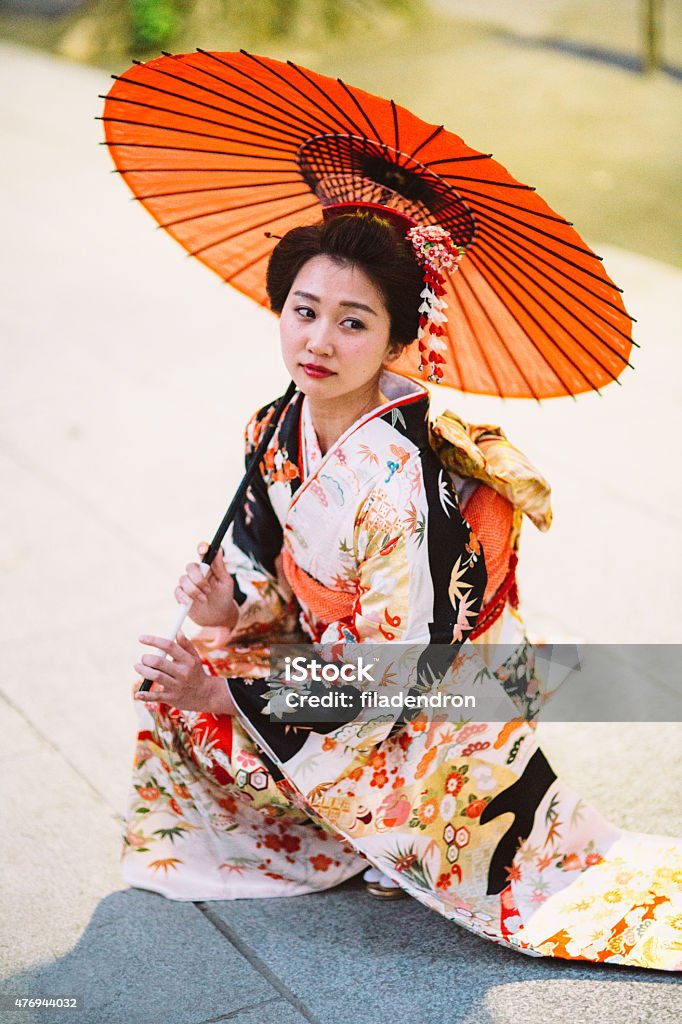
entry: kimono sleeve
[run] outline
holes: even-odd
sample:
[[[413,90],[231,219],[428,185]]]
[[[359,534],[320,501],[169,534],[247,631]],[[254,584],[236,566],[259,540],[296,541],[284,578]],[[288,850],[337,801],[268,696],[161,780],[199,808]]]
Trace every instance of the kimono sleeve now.
[[[486,569],[480,545],[460,511],[455,490],[447,473],[432,453],[417,453],[389,480],[378,481],[358,510],[355,526],[355,548],[358,570],[357,584],[358,598],[350,618],[329,625],[321,639],[322,644],[353,639],[359,642],[408,642],[452,645],[463,642],[476,623],[486,584]]]
[[[300,609],[281,569],[281,554],[283,542],[282,527],[269,499],[266,483],[258,471],[249,486],[243,506],[239,509],[223,543],[226,564],[234,580],[234,595],[239,611],[238,618],[231,635],[231,639],[259,636],[268,633],[287,635],[295,632]],[[258,440],[259,430],[254,430],[254,424],[262,430],[266,418],[267,407],[254,416],[247,426],[245,463],[247,467]]]

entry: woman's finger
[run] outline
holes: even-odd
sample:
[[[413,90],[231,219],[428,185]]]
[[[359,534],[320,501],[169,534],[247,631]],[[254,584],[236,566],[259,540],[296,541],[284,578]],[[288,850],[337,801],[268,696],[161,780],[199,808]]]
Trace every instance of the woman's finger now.
[[[134,695],[134,699],[147,704],[151,706],[151,710],[155,710],[159,703],[166,703],[167,699],[164,691],[162,688],[154,691],[144,691],[138,690]]]
[[[177,586],[174,592],[174,597],[177,603],[181,603],[189,606],[193,603],[191,598],[185,593],[181,586]]]
[[[144,645],[154,647],[162,651],[168,652],[173,641],[166,638],[150,634],[143,634],[138,637],[138,641]]]
[[[171,679],[177,679],[182,673],[182,667],[181,663],[161,657],[146,654],[141,657],[140,662],[146,672],[150,669],[156,670],[160,672]]]
[[[179,583],[180,588],[190,597],[192,601],[198,601],[206,603],[208,599],[206,595],[202,592],[190,578],[189,576],[185,575],[180,578]]]
[[[176,639],[176,643],[182,650],[185,654],[185,656],[190,655],[193,660],[202,661],[196,648],[181,630],[177,635]]]
[[[210,585],[207,579],[207,573],[202,566],[197,563],[189,563],[186,567],[186,571],[191,580],[199,589],[206,590],[208,589]]]
[[[164,684],[172,684],[174,681],[167,673],[158,668],[150,667],[141,662],[137,662],[134,666],[135,671],[141,676],[152,681]]]
[[[226,583],[231,582],[231,576],[226,565],[222,548],[219,548],[211,566],[211,569],[217,580],[222,583]]]

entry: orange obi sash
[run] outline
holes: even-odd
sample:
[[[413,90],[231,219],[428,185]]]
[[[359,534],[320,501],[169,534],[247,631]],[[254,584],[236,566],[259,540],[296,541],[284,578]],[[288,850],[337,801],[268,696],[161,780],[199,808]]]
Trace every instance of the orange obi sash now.
[[[469,638],[475,639],[488,629],[500,616],[508,599],[516,607],[518,603],[515,575],[517,557],[510,546],[514,509],[510,502],[487,486],[478,486],[462,511],[482,547],[488,574],[488,580],[476,626]],[[357,598],[355,593],[327,587],[304,571],[295,561],[285,544],[282,554],[282,563],[285,576],[296,597],[322,622],[326,624],[351,617]]]
[[[511,547],[511,539],[514,522],[514,508],[510,501],[488,486],[479,484],[463,508],[463,513],[482,547],[487,571],[487,582],[481,610],[474,629],[469,635],[469,639],[477,639],[501,616],[508,599],[514,608],[518,606],[518,596],[515,573],[518,557]]]
[[[300,568],[285,545],[282,554],[283,569],[288,582],[296,597],[309,608],[318,619],[328,624],[351,616],[357,599],[355,593],[328,588]]]

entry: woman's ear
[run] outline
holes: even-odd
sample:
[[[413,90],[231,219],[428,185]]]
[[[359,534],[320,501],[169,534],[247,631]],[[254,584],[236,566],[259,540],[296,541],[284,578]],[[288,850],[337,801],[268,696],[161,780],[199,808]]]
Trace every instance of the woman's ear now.
[[[385,363],[392,363],[400,356],[405,346],[396,342],[389,342],[389,344],[386,356],[384,360]]]

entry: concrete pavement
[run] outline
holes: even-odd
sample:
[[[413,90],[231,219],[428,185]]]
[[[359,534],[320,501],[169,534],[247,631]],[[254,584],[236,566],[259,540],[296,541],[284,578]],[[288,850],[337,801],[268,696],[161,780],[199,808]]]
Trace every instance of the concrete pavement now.
[[[9,158],[0,167],[4,227],[0,447],[4,500],[0,509],[0,563],[6,610],[0,650],[2,801],[1,993],[84,996],[84,1011],[0,1013],[0,1021],[154,1024],[369,1022],[505,1024],[512,1021],[677,1021],[682,1013],[672,977],[525,958],[488,945],[409,901],[387,907],[368,900],[355,882],[327,894],[292,899],[199,905],[179,904],[122,887],[118,874],[118,820],[127,785],[134,726],[128,691],[138,632],[166,629],[173,610],[171,587],[198,541],[210,532],[239,477],[242,426],[250,412],[285,386],[272,317],[225,287],[154,227],[110,170],[96,121],[105,74],[4,45],[0,46],[0,123]],[[680,432],[680,271],[623,250],[599,247],[639,321],[637,371],[599,397],[533,406],[449,394],[435,399],[474,420],[500,422],[554,484],[556,523],[547,537],[526,528],[522,584],[528,618],[538,632],[612,642],[680,642],[682,492],[673,445]],[[544,726],[544,744],[555,767],[614,821],[637,830],[682,834],[679,782],[682,730],[678,724],[628,726]],[[235,388],[236,353],[253,355],[254,374],[241,374]]]

